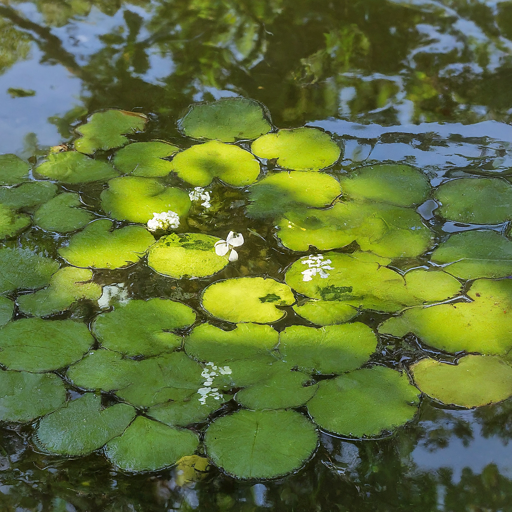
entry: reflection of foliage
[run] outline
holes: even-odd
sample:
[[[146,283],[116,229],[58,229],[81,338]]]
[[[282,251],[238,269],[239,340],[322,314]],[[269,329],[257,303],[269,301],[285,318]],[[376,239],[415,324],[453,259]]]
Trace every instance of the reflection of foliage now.
[[[30,50],[30,37],[22,32],[18,30],[9,23],[0,18],[0,74],[10,67],[19,60],[23,60],[28,58]]]

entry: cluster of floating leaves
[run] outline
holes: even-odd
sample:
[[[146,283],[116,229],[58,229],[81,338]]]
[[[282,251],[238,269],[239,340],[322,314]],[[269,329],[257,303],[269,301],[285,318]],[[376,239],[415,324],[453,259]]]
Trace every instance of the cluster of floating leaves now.
[[[428,176],[407,164],[371,165],[347,172],[336,166],[342,152],[341,143],[317,128],[275,129],[265,108],[252,100],[237,98],[192,106],[178,124],[185,136],[201,141],[183,150],[165,141],[131,142],[132,134],[143,131],[149,119],[145,115],[115,110],[95,113],[79,129],[73,148],[54,149],[34,169],[15,155],[0,155],[0,312],[0,421],[33,424],[33,447],[54,456],[82,456],[99,450],[118,469],[129,472],[157,471],[198,452],[229,474],[242,478],[272,478],[297,470],[313,456],[319,442],[319,430],[354,439],[386,435],[415,417],[422,392],[438,402],[470,408],[503,400],[512,395],[512,370],[508,360],[512,337],[512,242],[492,228],[511,220],[512,185],[501,177],[453,179],[432,191]],[[234,247],[243,245],[244,236],[231,231],[225,240],[189,226],[191,212],[221,211],[213,187],[243,191],[246,218],[272,225],[280,250],[296,257],[281,282],[261,273],[221,279],[214,277],[229,265],[239,265]],[[127,299],[122,282],[103,286],[97,276],[138,263],[169,281],[169,289],[182,280],[199,282],[200,304],[195,307],[160,296],[145,300]],[[386,340],[412,335],[423,348],[407,369],[386,367],[373,356]],[[416,208],[432,197],[438,203],[437,216],[475,228],[438,241]],[[56,252],[33,247],[22,236],[32,224],[32,234],[49,233],[57,242]],[[376,331],[356,318],[366,310],[386,315]],[[76,311],[81,303],[99,312],[88,325]],[[94,198],[82,193],[80,185],[97,182],[104,186]],[[286,325],[275,323],[288,316]]]

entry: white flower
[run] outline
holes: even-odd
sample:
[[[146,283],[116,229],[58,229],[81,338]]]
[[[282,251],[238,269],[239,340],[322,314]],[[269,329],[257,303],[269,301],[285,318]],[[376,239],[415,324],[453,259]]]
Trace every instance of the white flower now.
[[[153,212],[153,218],[148,221],[147,226],[150,231],[155,231],[159,229],[166,230],[171,229],[175,229],[179,227],[180,223],[179,215],[171,210],[166,212],[158,213]]]
[[[314,276],[318,274],[322,278],[328,278],[330,274],[325,270],[334,270],[334,268],[330,266],[331,261],[330,259],[324,260],[322,253],[317,255],[311,255],[306,258],[302,260],[302,264],[307,264],[309,268],[301,272],[303,276],[303,281],[311,281]]]
[[[229,261],[233,262],[238,260],[238,255],[234,248],[235,247],[239,247],[244,244],[244,239],[242,234],[230,231],[228,235],[226,240],[221,240],[215,243],[215,251],[217,255],[221,256],[225,256],[229,251]]]
[[[210,208],[211,206],[210,201],[211,197],[209,192],[205,191],[204,188],[200,187],[195,187],[194,190],[189,193],[189,197],[191,201],[197,200],[201,200],[204,201],[200,204],[206,208]]]

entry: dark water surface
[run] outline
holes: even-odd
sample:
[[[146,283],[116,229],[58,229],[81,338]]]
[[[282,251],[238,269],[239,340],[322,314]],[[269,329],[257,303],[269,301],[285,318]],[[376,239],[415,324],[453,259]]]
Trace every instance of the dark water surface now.
[[[281,128],[308,125],[323,127],[345,143],[343,168],[350,169],[368,163],[398,161],[422,168],[437,186],[443,177],[476,176],[485,171],[507,173],[512,167],[512,2],[474,0],[392,0],[309,1],[301,0],[188,0],[166,1],[76,0],[2,1],[0,10],[0,153],[15,153],[27,159],[44,155],[49,147],[72,139],[74,126],[96,111],[110,107],[149,113],[151,122],[144,137],[180,142],[176,121],[192,102],[238,95],[257,99],[268,107],[275,125]],[[474,410],[449,409],[424,397],[417,418],[387,439],[357,441],[340,439],[324,433],[317,455],[297,474],[269,482],[238,481],[213,468],[193,481],[186,481],[176,468],[149,475],[127,476],[117,472],[97,453],[81,460],[63,460],[34,453],[27,442],[30,427],[3,428],[0,439],[0,511],[171,511],[206,510],[233,511],[280,510],[285,511],[512,511],[512,400]],[[130,291],[137,298],[157,296],[162,283],[139,274]],[[391,343],[382,342],[379,349],[385,363],[400,369],[408,357]],[[269,274],[282,280],[282,270],[292,258],[284,254],[270,260]],[[457,224],[432,221],[431,227],[439,237],[466,228]],[[244,223],[242,210],[230,219],[232,229]],[[427,222],[432,217],[427,210],[421,212]],[[504,233],[508,226],[500,225],[496,230]]]

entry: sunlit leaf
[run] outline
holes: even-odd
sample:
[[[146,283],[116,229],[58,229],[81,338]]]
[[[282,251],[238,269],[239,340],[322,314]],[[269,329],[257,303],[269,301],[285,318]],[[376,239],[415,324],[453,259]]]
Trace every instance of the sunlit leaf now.
[[[0,185],[14,185],[20,183],[29,179],[30,166],[20,158],[13,154],[4,154],[0,156]]]
[[[357,308],[344,302],[317,300],[310,300],[299,306],[299,305],[293,306],[294,311],[299,315],[309,321],[318,325],[332,325],[341,324],[349,321],[358,314]]]
[[[116,167],[125,174],[131,174],[132,176],[153,177],[163,177],[168,175],[172,170],[172,165],[170,161],[163,159],[171,156],[177,152],[179,148],[166,142],[158,141],[152,141],[150,142],[138,142],[130,144],[117,152],[113,162]]]
[[[7,206],[0,204],[0,239],[14,236],[31,224],[31,220],[29,215],[16,213],[16,212]]]

